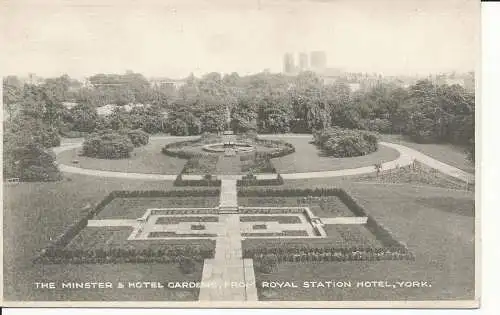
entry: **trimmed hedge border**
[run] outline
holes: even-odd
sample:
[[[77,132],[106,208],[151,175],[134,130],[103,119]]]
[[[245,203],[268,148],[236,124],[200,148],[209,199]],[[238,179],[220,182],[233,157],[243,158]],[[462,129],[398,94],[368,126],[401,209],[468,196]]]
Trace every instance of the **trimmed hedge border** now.
[[[153,248],[142,249],[133,247],[133,245],[126,248],[116,248],[78,249],[56,249],[36,258],[34,263],[46,263],[59,264],[63,263],[80,264],[137,263],[170,263],[179,262],[186,258],[189,258],[201,262],[205,259],[209,259],[214,257],[215,247],[215,241],[211,240],[207,240],[202,244],[187,245],[181,244],[162,244]]]
[[[239,180],[238,179],[236,183],[238,187],[245,186],[274,186],[283,185],[284,181],[281,175],[278,172],[277,177],[278,178],[272,179],[251,179],[243,177],[243,179]]]
[[[395,239],[391,232],[381,224],[374,219],[371,215],[367,213],[365,209],[344,190],[340,188],[318,188],[314,189],[287,189],[279,190],[273,189],[251,190],[238,190],[238,197],[269,197],[273,196],[290,197],[311,196],[315,197],[326,196],[337,196],[356,216],[367,217],[367,221],[366,226],[369,231],[375,235],[378,240],[382,243],[384,247],[395,248],[406,248],[405,244]]]
[[[220,187],[221,185],[221,180],[219,179],[213,179],[191,180],[187,180],[182,178],[182,173],[178,175],[173,183],[174,186],[181,187],[193,186],[198,187]]]
[[[295,263],[300,262],[304,263],[317,262],[359,261],[394,260],[415,260],[414,255],[408,249],[397,247],[369,248],[348,247],[344,248],[334,248],[327,244],[323,247],[317,246],[310,244],[306,246],[300,247],[283,242],[276,242],[274,247],[270,247],[271,244],[261,239],[247,239],[243,241],[243,258],[250,258],[256,260],[256,262],[261,262],[270,255],[276,257],[278,263],[283,263],[290,262]],[[268,247],[264,247],[249,249],[245,247],[247,241],[256,241]]]
[[[71,224],[58,236],[54,239],[35,257],[34,261],[38,261],[44,257],[53,257],[55,252],[62,251],[71,241],[71,240],[87,226],[89,220],[91,219],[101,212],[113,199],[118,198],[151,197],[211,197],[220,195],[220,189],[214,189],[212,190],[183,190],[161,191],[150,190],[146,191],[135,190],[131,191],[113,191],[98,203],[95,207],[90,209],[87,213],[83,214],[82,217],[77,219]]]

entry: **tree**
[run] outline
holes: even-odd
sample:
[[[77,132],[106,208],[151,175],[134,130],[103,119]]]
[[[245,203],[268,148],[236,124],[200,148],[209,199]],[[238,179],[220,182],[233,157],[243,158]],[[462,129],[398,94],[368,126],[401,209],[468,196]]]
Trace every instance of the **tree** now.
[[[96,127],[98,116],[96,109],[86,104],[79,104],[70,110],[70,115],[71,119],[72,129],[81,132],[93,132]]]
[[[133,150],[134,146],[128,135],[121,134],[114,131],[102,131],[104,132],[95,133],[86,138],[83,144],[82,151],[85,156],[107,159],[117,159],[128,158]]]
[[[40,140],[33,135],[38,131],[35,129],[23,129],[14,131],[8,126],[4,130],[3,145],[4,143],[3,166],[4,178],[10,178],[14,177],[18,178],[22,181],[53,181],[61,179],[62,177],[55,163],[55,156],[47,152],[42,145]]]

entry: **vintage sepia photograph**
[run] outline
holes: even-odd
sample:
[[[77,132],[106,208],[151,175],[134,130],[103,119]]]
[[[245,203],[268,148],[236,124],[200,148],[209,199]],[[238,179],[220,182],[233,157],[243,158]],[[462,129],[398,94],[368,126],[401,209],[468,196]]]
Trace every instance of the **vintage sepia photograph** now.
[[[373,307],[441,307],[470,308],[479,307],[479,224],[476,179],[476,109],[480,55],[480,0],[121,0],[0,0],[0,65],[2,80],[2,203],[3,237],[2,304],[7,306],[230,307],[298,307],[302,308]]]

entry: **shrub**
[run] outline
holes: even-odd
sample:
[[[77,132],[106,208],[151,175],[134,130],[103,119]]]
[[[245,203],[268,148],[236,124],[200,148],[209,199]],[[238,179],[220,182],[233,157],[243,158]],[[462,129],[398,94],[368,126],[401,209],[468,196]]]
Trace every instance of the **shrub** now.
[[[390,133],[392,130],[392,124],[390,120],[383,118],[375,118],[377,119],[367,120],[362,122],[366,129],[377,132],[382,133]]]
[[[345,157],[352,157],[365,155],[375,151],[378,149],[378,139],[376,135],[366,131],[335,128],[328,128],[314,133],[314,142],[318,147],[329,155],[340,158]]]
[[[149,134],[139,129],[135,129],[137,130],[132,130],[127,132],[127,134],[131,141],[134,146],[137,147],[145,145],[147,145],[149,141]]]
[[[115,159],[128,158],[133,150],[134,145],[128,136],[112,131],[105,132],[91,134],[84,142],[82,151],[84,156],[106,159]]]
[[[265,254],[260,260],[260,264],[259,268],[262,273],[270,273],[276,270],[278,262],[278,258],[277,255],[273,254]]]
[[[281,175],[277,173],[277,177],[274,179],[259,179],[254,175],[250,173],[246,175],[240,180],[237,180],[237,186],[274,186],[281,185],[285,182],[284,181]]]
[[[181,257],[180,261],[179,262],[179,266],[181,270],[184,274],[190,274],[194,272],[195,270],[195,263],[192,258],[186,257]]]
[[[210,179],[205,178],[201,180],[187,180],[182,178],[182,174],[179,174],[174,182],[174,186],[182,187],[191,186],[196,186],[200,187],[204,186],[219,187],[221,186],[221,180],[217,179],[215,179],[211,174]]]
[[[18,178],[22,181],[36,182],[37,181],[55,181],[60,180],[62,176],[55,162],[55,156],[45,151],[41,145],[37,144],[31,144],[20,146],[13,145],[4,142],[4,162],[3,166],[4,174],[4,178]]]

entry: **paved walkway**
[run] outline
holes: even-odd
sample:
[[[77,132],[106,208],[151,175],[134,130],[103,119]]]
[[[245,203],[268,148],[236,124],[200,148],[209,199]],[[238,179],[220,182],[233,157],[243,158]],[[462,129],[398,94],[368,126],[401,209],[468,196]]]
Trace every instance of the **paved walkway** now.
[[[382,170],[387,170],[409,165],[414,159],[423,164],[435,169],[445,174],[464,181],[469,182],[473,181],[474,175],[463,171],[455,167],[439,161],[411,148],[398,144],[386,142],[380,142],[380,144],[397,150],[400,154],[399,158],[393,161],[387,162],[382,164]],[[86,169],[74,166],[59,164],[59,167],[62,172],[104,177],[125,178],[129,179],[152,180],[167,180],[171,181],[175,180],[177,174],[168,175],[160,174],[131,173]],[[291,173],[281,174],[284,179],[302,179],[317,178],[340,177],[373,173],[374,169],[373,165],[363,167],[330,171]],[[68,150],[81,147],[81,139],[80,142],[68,142],[59,147],[53,149],[56,154]],[[311,138],[311,135],[295,135],[258,135],[263,138],[284,137]],[[151,137],[154,139],[171,139],[175,137],[163,136]],[[235,179],[239,179],[243,175],[232,175]],[[195,137],[181,137],[184,139],[197,138]]]
[[[255,278],[253,268],[253,262],[250,260],[243,260],[242,255],[242,250],[239,213],[233,214],[219,214],[219,232],[216,241],[216,245],[214,258],[205,260],[202,276],[202,286],[200,289],[199,301],[238,301],[257,300],[257,293],[255,285]],[[227,207],[237,207],[237,198],[236,181],[223,179],[221,185],[221,193],[220,208]]]
[[[222,179],[221,183],[220,204],[220,208],[237,208],[238,204],[237,203],[237,195],[236,180],[232,179]]]

